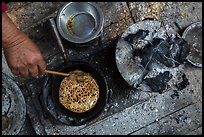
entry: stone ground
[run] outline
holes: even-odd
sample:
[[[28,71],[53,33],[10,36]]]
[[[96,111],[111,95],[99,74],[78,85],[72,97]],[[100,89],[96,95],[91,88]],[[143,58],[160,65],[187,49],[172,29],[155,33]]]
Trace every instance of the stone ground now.
[[[63,131],[59,132],[46,128],[46,134],[98,134],[109,134],[113,135],[117,134],[134,135],[142,135],[146,134],[155,135],[180,134],[189,135],[202,135],[202,68],[197,68],[187,63],[185,65],[185,71],[189,80],[190,84],[187,88],[179,92],[178,98],[173,97],[174,91],[169,91],[162,94],[152,93],[148,93],[128,88],[122,80],[113,80],[116,78],[120,79],[119,73],[115,71],[113,63],[111,59],[105,66],[107,69],[107,78],[111,88],[113,96],[112,95],[109,111],[104,111],[94,122],[82,127],[69,127],[69,132]],[[83,50],[70,49],[66,48],[66,53],[70,55],[70,59],[82,59],[99,52],[104,60],[106,60],[106,54],[108,56],[113,52],[118,39],[127,27],[136,22],[146,19],[153,19],[161,21],[169,25],[181,34],[185,28],[193,22],[202,21],[202,2],[97,2],[100,6],[105,16],[104,32],[102,42],[103,43],[102,47],[98,47],[88,48],[89,51],[83,53]],[[47,63],[47,68],[53,68],[53,64],[60,64],[60,50],[55,46],[56,42],[50,38],[49,29],[45,24],[49,17],[56,15],[56,12],[65,2],[11,2],[7,4],[9,7],[8,14],[16,25],[23,31],[28,34],[33,41],[37,43]],[[40,134],[35,125],[36,116],[32,115],[31,103],[27,102],[28,113],[25,124],[19,134],[25,135]],[[30,97],[35,101],[35,94],[39,93],[31,89],[37,83],[36,80],[18,78],[14,77],[14,78],[22,88],[25,86],[27,90],[23,91],[26,99]],[[3,66],[1,71],[10,74],[4,59],[2,59]],[[179,22],[181,29],[180,31],[175,25],[175,22]],[[31,96],[29,92],[34,92]],[[100,59],[98,61],[100,64]]]

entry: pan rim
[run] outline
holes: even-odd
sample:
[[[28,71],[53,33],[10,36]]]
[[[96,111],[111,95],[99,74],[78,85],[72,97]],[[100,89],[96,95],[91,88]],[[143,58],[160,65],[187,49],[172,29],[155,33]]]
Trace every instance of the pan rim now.
[[[56,100],[56,93],[60,93],[56,91],[54,95],[53,85],[54,87],[54,84],[51,85],[51,97],[53,101],[53,104],[57,106],[56,108],[55,106],[55,111],[61,115],[69,117],[69,118],[64,121],[64,120],[59,119],[52,113],[50,113],[54,118],[61,122],[65,124],[77,126],[75,125],[82,125],[91,120],[92,119],[96,118],[102,111],[107,101],[108,91],[107,83],[105,78],[100,70],[94,69],[96,68],[89,64],[84,62],[79,62],[81,63],[76,63],[68,65],[68,67],[66,66],[59,69],[59,71],[62,70],[69,68],[74,69],[76,69],[72,66],[85,66],[91,70],[95,70],[96,74],[101,75],[96,78],[93,76],[92,72],[89,71],[88,73],[95,79],[99,87],[99,97],[94,107],[88,111],[82,113],[78,113],[72,112],[73,111],[67,109],[59,102],[58,97]],[[54,75],[51,79],[52,82],[56,76],[55,76]],[[69,119],[71,116],[72,121],[69,121]],[[79,69],[79,70],[80,70],[87,72],[81,69]],[[60,82],[57,83],[61,83],[61,80]],[[54,89],[58,89],[56,88],[54,88]],[[61,106],[61,107],[58,106],[62,105]]]

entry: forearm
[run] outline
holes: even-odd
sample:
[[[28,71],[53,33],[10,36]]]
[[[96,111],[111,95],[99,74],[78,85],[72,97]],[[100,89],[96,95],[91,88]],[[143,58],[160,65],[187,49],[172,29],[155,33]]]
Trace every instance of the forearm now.
[[[10,48],[14,46],[18,45],[27,39],[26,38],[26,37],[22,35],[26,35],[22,33],[15,25],[12,21],[7,15],[8,14],[4,13],[2,15],[2,47],[5,49]]]
[[[38,76],[42,74],[44,74],[45,68],[46,70],[46,65],[42,55],[40,51],[34,42],[20,30],[18,29],[12,21],[7,15],[8,14],[4,13],[2,15],[2,46],[4,50],[5,57],[7,61],[8,65],[11,70],[13,74],[20,76],[26,77],[31,76]]]

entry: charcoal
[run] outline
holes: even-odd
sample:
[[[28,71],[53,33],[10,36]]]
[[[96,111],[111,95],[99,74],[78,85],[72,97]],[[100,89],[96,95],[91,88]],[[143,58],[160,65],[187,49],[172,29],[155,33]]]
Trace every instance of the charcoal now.
[[[170,39],[167,39],[167,40],[170,45],[173,44],[174,46],[172,50],[171,51],[171,55],[172,55],[174,59],[181,63],[183,63],[186,58],[188,55],[190,51],[190,46],[187,42],[187,41],[182,38],[179,38],[177,37],[173,39],[168,38]],[[178,51],[175,57],[173,56],[173,52],[174,54],[177,50],[178,50]],[[175,49],[178,47],[180,49]]]
[[[167,83],[172,77],[172,73],[171,75],[169,71],[165,71],[164,73],[159,73],[156,77],[152,78],[147,78],[143,80],[147,83],[147,84],[152,90],[153,92],[157,92],[162,93],[163,89],[164,91],[167,85]]]
[[[144,68],[147,64],[151,59],[152,53],[154,52],[152,52],[154,48],[151,44],[147,44],[141,52],[142,56],[141,54],[142,61],[141,64]]]
[[[155,58],[163,64],[168,67],[178,67],[185,59],[189,53],[190,49],[190,47],[184,39],[176,37],[177,38],[169,38],[165,41],[161,41],[156,47],[154,51],[154,58]]]
[[[174,92],[171,96],[172,99],[179,99],[179,94],[177,90],[174,90]]]
[[[154,48],[153,55],[154,59],[158,60],[160,62],[166,66],[169,67],[176,67],[180,64],[175,61],[174,60],[171,56],[171,54],[175,54],[175,52],[171,53],[170,46],[170,44],[166,41],[162,41]]]
[[[149,61],[150,63],[151,58],[153,61],[155,57],[153,56],[154,52],[153,53],[155,46],[156,48],[156,44],[157,45],[162,41],[164,40],[159,38],[154,38],[152,42],[153,43],[148,43],[142,50],[140,53],[141,53],[142,63],[141,63],[144,68],[146,66]],[[148,65],[147,68],[148,70]]]
[[[135,44],[138,40],[143,39],[149,34],[149,31],[147,30],[139,30],[134,34],[129,34],[126,38],[125,36],[124,40],[129,42],[131,44]]]
[[[185,74],[184,75],[183,73],[182,78],[183,81],[177,84],[176,83],[176,88],[180,91],[187,87],[190,83],[189,82]]]
[[[177,38],[169,38],[166,40],[158,38],[154,38],[151,43],[147,44],[142,50],[137,52],[139,54],[133,54],[140,56],[142,59],[142,65],[145,67],[150,60],[150,59],[159,61],[161,63],[168,67],[177,67],[182,63],[183,63],[186,58],[188,55],[190,50],[190,46],[184,39],[176,37]]]
[[[139,46],[133,47],[133,58],[135,59],[136,56],[141,58],[141,64],[145,69],[147,72],[151,71],[156,68],[152,68],[152,63],[160,63],[169,68],[169,69],[177,67],[185,61],[190,51],[190,46],[183,38],[175,37],[169,37],[166,39],[156,37],[149,41],[143,47]],[[165,73],[160,73],[156,76],[152,78],[149,78],[143,79],[152,90],[153,92],[157,92],[162,93],[162,91],[166,89],[167,85],[167,82],[172,79],[172,74],[168,71],[163,72]],[[149,30],[139,30],[134,34],[129,34],[127,37],[123,38],[131,44],[137,45],[140,39],[141,40],[145,40],[145,37],[149,34]],[[177,84],[176,86],[178,90],[181,90],[185,88],[189,83],[187,78],[183,74],[183,81]],[[178,98],[178,94],[176,93],[171,97],[174,98]]]

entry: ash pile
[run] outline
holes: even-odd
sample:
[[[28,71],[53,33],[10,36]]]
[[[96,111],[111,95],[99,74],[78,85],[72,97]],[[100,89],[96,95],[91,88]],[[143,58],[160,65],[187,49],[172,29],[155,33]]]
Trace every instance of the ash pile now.
[[[162,92],[175,85],[178,90],[181,90],[185,88],[188,84],[189,83],[186,77],[185,73],[183,73],[181,68],[180,67],[181,64],[183,64],[190,51],[190,47],[188,43],[182,38],[177,37],[169,37],[166,39],[159,38],[155,38],[154,37],[152,41],[145,40],[145,37],[147,37],[150,31],[146,30],[140,30],[135,34],[131,34],[126,37],[125,40],[129,42],[133,46],[133,59],[140,65],[143,70],[143,74],[142,75],[145,86],[151,91],[156,92],[162,93]],[[138,43],[146,43],[141,46],[142,45]],[[141,45],[139,46],[134,47],[136,45]],[[137,86],[139,85],[134,85]]]
[[[177,34],[168,35],[168,34],[164,27],[160,27],[156,30],[153,26],[150,30],[151,25],[147,29],[140,27],[134,27],[137,28],[133,31],[129,27],[129,33],[125,33],[124,37],[118,42],[120,43],[116,50],[116,60],[118,68],[123,77],[128,83],[130,85],[135,88],[139,89],[143,91],[163,93],[169,90],[179,90],[179,91],[183,89],[189,85],[189,82],[184,72],[184,63],[190,51],[190,45],[182,38]],[[121,52],[126,52],[122,56]],[[126,49],[130,51],[121,51]],[[119,45],[124,45],[120,47]]]

